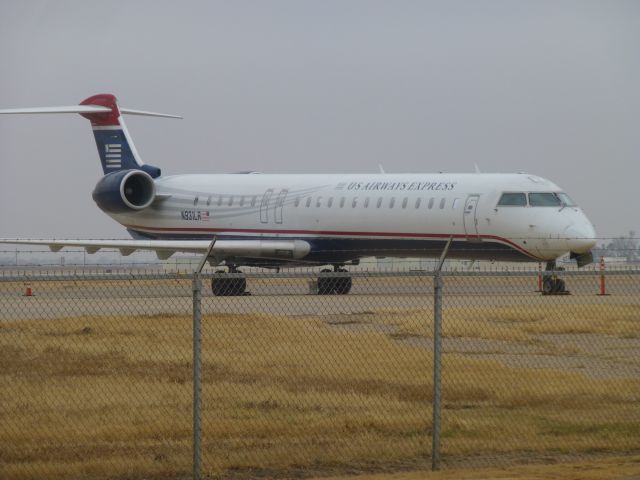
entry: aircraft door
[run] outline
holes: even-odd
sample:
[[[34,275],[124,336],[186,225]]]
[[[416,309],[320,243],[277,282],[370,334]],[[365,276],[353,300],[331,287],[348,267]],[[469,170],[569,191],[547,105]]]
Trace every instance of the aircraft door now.
[[[268,189],[263,196],[260,207],[260,219],[261,223],[268,223],[269,220],[268,215],[269,205],[270,199],[273,193],[273,189]]]
[[[283,224],[283,208],[284,204],[288,191],[287,189],[282,189],[279,193],[275,203],[274,212],[275,224]]]
[[[479,195],[473,194],[475,195],[469,195],[465,203],[465,206],[463,214],[463,221],[465,233],[468,240],[479,240],[477,213],[477,206],[479,199]]]

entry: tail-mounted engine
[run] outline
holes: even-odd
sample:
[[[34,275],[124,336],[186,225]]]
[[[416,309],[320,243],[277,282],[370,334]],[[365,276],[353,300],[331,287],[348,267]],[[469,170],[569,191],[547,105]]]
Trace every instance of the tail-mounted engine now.
[[[137,170],[131,169],[118,171],[105,175],[96,185],[92,194],[93,199],[101,210],[111,213],[121,213],[129,211],[143,210],[151,205],[155,198],[155,184],[153,178],[147,173],[141,170]]]

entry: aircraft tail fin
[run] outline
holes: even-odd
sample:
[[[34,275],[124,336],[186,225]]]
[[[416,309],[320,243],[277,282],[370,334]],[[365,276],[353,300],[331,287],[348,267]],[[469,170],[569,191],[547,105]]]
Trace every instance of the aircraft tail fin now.
[[[126,114],[173,118],[183,118],[179,116],[122,108],[118,106],[116,97],[111,94],[97,94],[86,99],[76,106],[24,108],[0,110],[0,114],[62,113],[77,113],[88,119],[91,123],[104,174],[120,170],[135,169],[143,170],[154,178],[160,176],[161,172],[159,168],[143,163],[132,141],[121,114]]]

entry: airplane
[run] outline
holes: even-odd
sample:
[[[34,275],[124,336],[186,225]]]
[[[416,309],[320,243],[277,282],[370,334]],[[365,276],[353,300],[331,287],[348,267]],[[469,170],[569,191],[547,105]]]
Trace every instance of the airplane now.
[[[246,290],[246,279],[238,268],[245,266],[272,268],[304,265],[325,266],[318,278],[318,294],[348,294],[353,284],[345,267],[358,264],[362,257],[439,257],[448,245],[447,258],[537,262],[547,262],[546,271],[556,271],[555,259],[568,253],[581,267],[594,261],[591,250],[595,244],[596,230],[580,207],[559,187],[545,178],[526,173],[496,174],[485,173],[455,174],[444,173],[312,174],[264,174],[252,171],[227,174],[191,174],[162,176],[160,168],[142,162],[123,119],[124,114],[175,118],[179,116],[121,108],[113,94],[96,94],[73,106],[5,109],[0,114],[76,113],[90,120],[104,175],[98,181],[91,196],[100,209],[128,230],[131,240],[40,240],[0,239],[0,243],[46,245],[55,252],[66,246],[82,247],[90,254],[105,248],[116,248],[125,256],[139,250],[155,251],[159,259],[166,259],[176,252],[206,253],[212,266],[226,267],[212,278],[212,290],[215,295],[243,295]],[[554,274],[546,274],[543,287],[546,293],[565,292],[565,282]],[[321,275],[332,270],[342,275]]]

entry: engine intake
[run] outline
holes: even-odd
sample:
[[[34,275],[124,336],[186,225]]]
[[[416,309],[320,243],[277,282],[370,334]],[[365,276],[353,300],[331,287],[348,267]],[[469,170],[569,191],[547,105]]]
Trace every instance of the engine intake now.
[[[101,178],[96,185],[92,194],[93,199],[101,210],[111,213],[122,213],[122,212],[143,210],[151,205],[155,198],[155,183],[151,176],[147,173],[141,170],[135,170],[123,170],[110,173]]]

